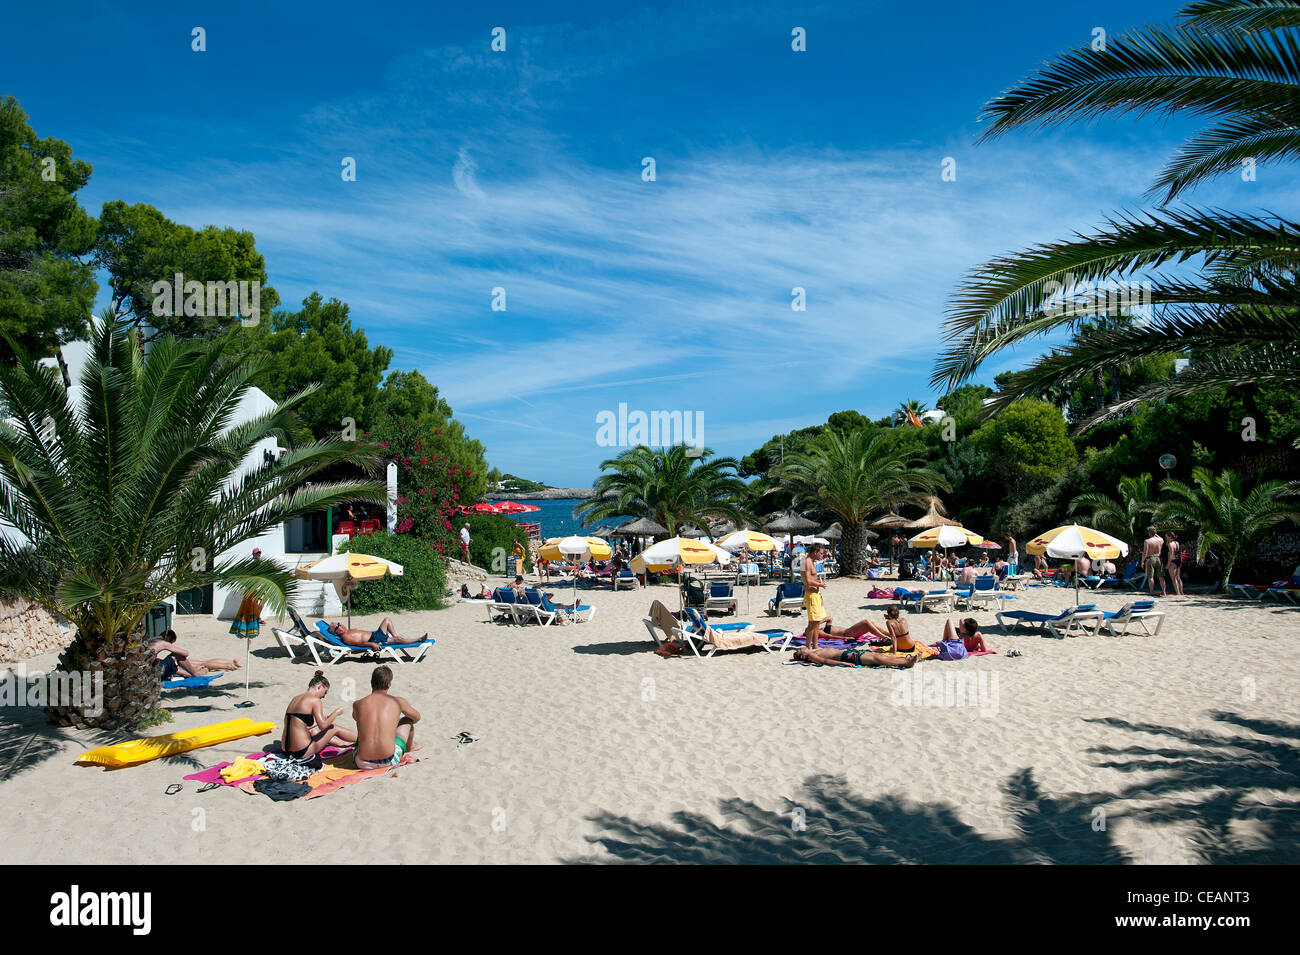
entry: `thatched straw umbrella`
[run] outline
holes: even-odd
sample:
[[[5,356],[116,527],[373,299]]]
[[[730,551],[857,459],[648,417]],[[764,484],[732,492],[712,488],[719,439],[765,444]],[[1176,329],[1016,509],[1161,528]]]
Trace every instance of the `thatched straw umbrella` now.
[[[666,536],[669,532],[667,528],[647,518],[643,517],[636,520],[626,523],[619,528],[620,535],[631,538],[642,538],[646,537],[655,538]]]
[[[764,525],[764,530],[777,533],[785,533],[789,538],[793,545],[793,534],[806,532],[817,528],[817,524],[803,517],[795,512],[791,511],[775,518]],[[793,580],[794,568],[794,563],[792,559],[790,567],[790,572]]]
[[[960,522],[950,519],[946,515],[946,510],[938,497],[931,496],[928,501],[928,509],[926,514],[915,520],[906,522],[900,526],[916,530],[924,530],[943,525],[953,525],[960,526]]]

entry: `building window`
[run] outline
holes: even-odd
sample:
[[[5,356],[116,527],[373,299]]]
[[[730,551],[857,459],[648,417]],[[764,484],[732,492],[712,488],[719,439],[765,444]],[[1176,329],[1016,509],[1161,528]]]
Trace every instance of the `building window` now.
[[[285,553],[327,553],[326,534],[326,516],[324,511],[293,519],[284,523],[284,533]]]

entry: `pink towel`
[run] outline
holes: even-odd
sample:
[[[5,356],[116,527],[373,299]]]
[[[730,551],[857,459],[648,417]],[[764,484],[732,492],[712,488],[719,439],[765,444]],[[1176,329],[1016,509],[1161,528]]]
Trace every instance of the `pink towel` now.
[[[263,778],[260,776],[253,776],[229,782],[225,781],[221,775],[221,770],[233,764],[229,760],[196,773],[184,776],[184,780],[206,783],[217,782],[224,786],[235,786],[247,781]],[[320,754],[323,759],[330,759],[349,751],[333,746],[327,746]],[[253,760],[259,760],[270,754],[266,752],[248,753],[246,758]]]

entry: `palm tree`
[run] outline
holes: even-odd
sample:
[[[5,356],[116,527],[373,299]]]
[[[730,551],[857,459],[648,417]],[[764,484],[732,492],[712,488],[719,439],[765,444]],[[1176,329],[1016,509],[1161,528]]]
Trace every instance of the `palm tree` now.
[[[692,523],[704,528],[711,517],[728,519],[740,526],[749,516],[739,503],[747,495],[747,485],[735,474],[739,463],[731,457],[714,458],[712,448],[699,450],[682,445],[657,448],[637,446],[601,463],[602,474],[593,487],[591,495],[574,510],[583,513],[583,523],[621,516],[645,516],[664,526],[675,536],[682,525]]]
[[[907,422],[909,412],[919,417],[926,412],[925,404],[921,401],[909,398],[902,402],[893,414],[894,421]]]
[[[1069,504],[1069,514],[1086,510],[1088,523],[1097,529],[1111,534],[1132,545],[1139,545],[1133,553],[1140,553],[1140,544],[1147,536],[1145,531],[1151,524],[1159,504],[1154,480],[1149,472],[1135,477],[1123,477],[1117,482],[1118,499],[1096,492],[1081,494]]]
[[[1295,482],[1272,480],[1259,483],[1248,491],[1241,476],[1228,469],[1216,476],[1207,468],[1197,467],[1193,469],[1191,485],[1174,479],[1163,480],[1161,488],[1170,498],[1157,510],[1159,519],[1184,527],[1195,527],[1198,531],[1197,562],[1203,561],[1211,546],[1220,551],[1224,564],[1223,584],[1230,583],[1233,569],[1241,559],[1248,557],[1265,535],[1286,523],[1300,521],[1300,489]]]
[[[970,273],[955,296],[946,325],[947,349],[933,375],[934,385],[951,387],[971,377],[986,358],[1016,343],[1100,314],[1116,318],[1131,308],[1131,299],[1108,293],[1106,284],[1149,276],[1150,286],[1138,296],[1154,312],[1140,321],[1121,321],[1054,351],[1012,378],[991,408],[996,411],[1018,398],[1069,385],[1126,361],[1170,353],[1190,353],[1195,361],[1183,373],[1112,400],[1080,426],[1085,428],[1145,401],[1255,382],[1300,383],[1300,224],[1270,214],[1250,215],[1189,208],[1117,215],[1096,232],[995,259]],[[993,121],[984,138],[996,137],[1016,127],[1058,125],[1089,120],[1110,112],[1185,112],[1214,119],[1213,124],[1193,136],[1155,181],[1167,203],[1201,181],[1241,168],[1242,160],[1270,163],[1300,154],[1300,32],[1300,4],[1273,0],[1208,0],[1190,5],[1176,28],[1148,27],[1110,40],[1104,50],[1082,49],[1066,53],[1018,87],[990,102],[985,115]],[[1199,262],[1195,277],[1170,280],[1151,273],[1162,265]]]
[[[836,430],[825,431],[805,452],[787,457],[785,464],[775,470],[776,478],[793,493],[796,501],[815,505],[834,514],[840,521],[844,530],[842,549],[844,567],[848,575],[863,576],[867,570],[868,515],[896,504],[920,502],[936,490],[948,488],[946,480],[937,472],[921,466],[922,457],[919,452],[890,447],[886,432],[866,428],[847,433]]]
[[[56,723],[130,728],[154,712],[161,692],[157,666],[142,639],[141,621],[153,606],[182,590],[217,583],[256,593],[271,609],[282,610],[293,588],[292,576],[269,561],[221,560],[235,546],[284,521],[348,500],[384,500],[384,484],[366,480],[307,483],[324,469],[347,461],[372,467],[378,460],[352,442],[333,438],[290,449],[275,460],[265,460],[255,446],[265,438],[283,439],[294,424],[294,411],[314,387],[245,422],[232,425],[232,416],[260,371],[259,363],[229,361],[224,340],[181,342],[163,337],[142,354],[138,332],[125,333],[109,314],[92,333],[89,356],[77,387],[65,388],[59,371],[23,355],[0,369],[0,587],[6,596],[23,598],[76,625],[76,634],[59,659],[59,670],[93,680],[93,672],[102,672],[104,706],[51,706],[48,711]]]

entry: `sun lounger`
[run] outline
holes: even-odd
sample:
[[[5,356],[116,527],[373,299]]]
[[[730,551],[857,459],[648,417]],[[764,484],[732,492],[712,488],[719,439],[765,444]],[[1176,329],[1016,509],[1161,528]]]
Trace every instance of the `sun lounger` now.
[[[991,603],[1001,608],[1004,601],[1018,598],[998,589],[996,576],[984,575],[976,578],[973,588],[959,589],[954,591],[957,597],[957,602],[969,610],[975,610],[977,606],[984,607]]]
[[[1241,584],[1228,584],[1225,589],[1229,594],[1236,593],[1248,598],[1262,599],[1267,588],[1255,585]]]
[[[787,582],[778,585],[775,596],[768,601],[768,613],[772,615],[779,615],[786,612],[801,612],[803,605],[803,582]]]
[[[761,581],[761,573],[758,563],[750,562],[742,565],[737,569],[736,586],[747,585],[758,585]]]
[[[1062,637],[1074,632],[1085,632],[1083,626],[1084,622],[1094,622],[1094,634],[1103,617],[1102,612],[1096,610],[1096,604],[1087,604],[1069,608],[1056,615],[1031,611],[999,611],[996,616],[1003,633],[1007,633],[1007,620],[1041,629],[1045,627],[1053,636]]]
[[[709,592],[704,609],[706,613],[717,610],[730,614],[735,614],[737,607],[737,601],[734,596],[732,583],[724,581],[715,581],[710,584]]]
[[[711,626],[693,609],[688,609],[686,621],[680,621],[658,600],[651,604],[649,616],[642,620],[655,641],[660,644],[668,639],[687,645],[698,658],[711,657],[720,650],[741,649],[756,646],[771,654],[784,650],[795,634],[782,630],[753,630],[750,624],[742,623]]]
[[[640,585],[640,580],[633,571],[624,569],[620,571],[614,579],[614,590],[618,590],[621,587],[629,587],[633,589],[639,589]]]
[[[436,641],[432,639],[412,644],[397,644],[383,645],[378,649],[348,645],[328,630],[329,624],[322,620],[317,622],[318,635],[307,637],[307,647],[316,663],[321,666],[336,664],[346,658],[371,659],[389,658],[400,665],[419,662],[428,650]]]
[[[594,606],[579,603],[575,610],[558,606],[552,603],[547,596],[534,589],[525,590],[526,603],[515,603],[514,610],[520,623],[535,622],[548,626],[567,614],[577,623],[589,622],[595,612]]]
[[[949,611],[953,609],[957,594],[947,589],[934,591],[908,591],[900,597],[900,604],[905,610],[909,603],[914,605],[917,612],[923,612],[928,607],[941,605]]]
[[[493,591],[491,602],[486,603],[489,622],[524,623],[535,620],[535,615],[530,609],[521,605],[514,588],[498,588]]]
[[[1297,599],[1298,589],[1293,586],[1287,586],[1285,587],[1269,587],[1264,596],[1271,596],[1280,601],[1289,602],[1293,604],[1298,602]]]
[[[1155,600],[1140,600],[1131,602],[1116,612],[1103,612],[1103,618],[1099,623],[1099,629],[1103,628],[1117,636],[1127,634],[1130,624],[1139,624],[1148,635],[1158,634],[1165,615],[1163,611],[1155,610]],[[1146,623],[1155,620],[1155,629],[1151,630]]]

